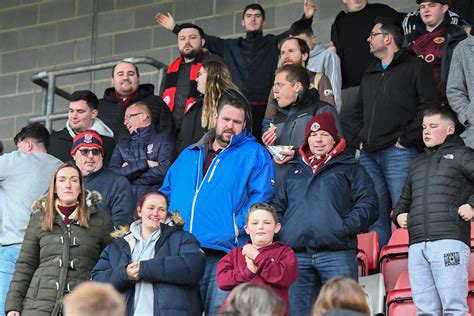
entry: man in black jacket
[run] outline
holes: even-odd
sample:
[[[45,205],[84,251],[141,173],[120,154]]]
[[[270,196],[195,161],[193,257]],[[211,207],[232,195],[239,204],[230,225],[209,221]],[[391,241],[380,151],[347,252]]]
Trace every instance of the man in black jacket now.
[[[430,66],[418,57],[411,55],[400,47],[403,41],[403,32],[400,26],[388,19],[379,19],[368,38],[371,53],[377,58],[368,67],[362,79],[358,101],[354,110],[353,122],[354,132],[357,137],[351,146],[361,150],[360,157],[361,164],[365,167],[373,181],[379,197],[379,220],[370,228],[378,232],[380,247],[388,242],[391,232],[389,215],[391,206],[397,202],[412,160],[417,152],[417,147],[421,149],[421,120],[423,111],[438,104],[435,84]]]
[[[154,86],[151,84],[140,84],[139,79],[140,79],[138,67],[130,62],[122,61],[115,65],[112,70],[112,75],[111,82],[113,87],[105,89],[103,98],[99,100],[99,112],[98,116],[107,126],[111,128],[114,134],[114,138],[116,142],[124,138],[130,138],[130,134],[123,124],[125,112],[126,108],[132,104],[139,101],[146,103],[150,108],[153,114],[153,119],[155,126],[156,132],[167,132],[175,137],[175,124],[171,113],[168,107],[159,96],[154,94]]]
[[[455,315],[463,315],[469,311],[466,300],[468,292],[468,266],[470,254],[470,222],[473,217],[474,195],[474,151],[465,146],[456,129],[458,125],[456,114],[447,107],[437,107],[424,112],[423,125],[423,140],[427,148],[425,153],[414,160],[399,200],[394,209],[394,223],[400,227],[408,228],[410,245],[408,255],[409,259],[408,266],[412,292],[417,314],[432,315],[450,314]]]
[[[270,90],[272,86],[275,71],[277,67],[279,54],[278,42],[289,35],[287,31],[279,35],[263,35],[263,28],[265,21],[265,12],[262,6],[254,3],[246,6],[243,11],[241,24],[246,30],[246,38],[223,39],[219,37],[204,34],[205,46],[209,51],[222,57],[232,73],[234,81],[246,97],[252,107],[252,131],[256,139],[260,140],[262,124]],[[158,13],[156,17],[157,23],[161,26],[176,33],[180,30],[180,26],[176,24],[171,14]],[[311,25],[315,7],[312,0],[305,0],[303,20]]]

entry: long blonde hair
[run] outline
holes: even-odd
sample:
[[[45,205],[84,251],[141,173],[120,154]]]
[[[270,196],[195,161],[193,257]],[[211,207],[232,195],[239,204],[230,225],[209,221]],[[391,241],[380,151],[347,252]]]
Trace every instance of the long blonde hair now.
[[[203,102],[203,107],[201,121],[201,126],[204,128],[210,129],[215,127],[214,117],[217,112],[217,104],[222,94],[231,90],[240,91],[233,81],[229,70],[227,66],[221,62],[217,61],[207,61],[202,64],[202,67],[207,71],[207,76],[205,92]]]
[[[46,200],[43,220],[41,225],[43,230],[48,231],[52,231],[55,217],[56,213],[56,209],[55,202],[57,200],[56,187],[56,180],[58,172],[62,169],[67,168],[72,168],[77,170],[79,177],[81,192],[78,197],[78,221],[81,227],[89,227],[90,212],[86,200],[86,192],[84,183],[82,178],[80,169],[74,164],[69,162],[59,165],[51,178],[48,191],[46,195]]]
[[[347,278],[338,277],[330,280],[325,284],[323,286],[313,308],[312,316],[319,316],[329,311],[340,309],[350,310],[362,313],[366,315],[370,315],[370,311],[365,294],[359,285],[354,280]]]

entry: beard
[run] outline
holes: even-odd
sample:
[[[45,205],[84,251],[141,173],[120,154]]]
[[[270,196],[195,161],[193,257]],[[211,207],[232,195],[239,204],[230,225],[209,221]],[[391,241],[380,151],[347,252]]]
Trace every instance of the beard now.
[[[224,130],[223,132],[219,133],[216,131],[215,139],[221,146],[226,147],[229,145],[231,138],[231,137],[235,135],[233,131],[231,130]],[[224,133],[231,133],[232,135],[229,139],[225,138]]]
[[[181,56],[184,58],[189,59],[193,59],[197,57],[201,51],[201,49],[199,48],[193,48],[192,50],[187,53],[184,52],[184,49],[180,51]]]

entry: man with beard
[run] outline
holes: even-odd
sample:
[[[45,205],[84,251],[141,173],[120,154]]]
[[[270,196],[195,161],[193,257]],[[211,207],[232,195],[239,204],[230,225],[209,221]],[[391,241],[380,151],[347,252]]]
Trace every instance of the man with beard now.
[[[223,61],[220,57],[203,50],[203,47],[205,43],[203,31],[200,27],[190,23],[184,23],[179,26],[177,34],[178,40],[178,48],[181,56],[170,64],[166,77],[165,89],[162,95],[163,100],[168,106],[173,115],[176,127],[179,132],[184,115],[199,95],[196,82],[197,76],[203,62],[214,60]]]
[[[170,198],[169,210],[179,210],[186,224],[184,228],[197,237],[206,256],[206,265],[204,275],[200,283],[201,297],[206,315],[216,315],[228,293],[217,287],[216,271],[218,262],[229,251],[247,241],[244,228],[246,215],[250,206],[257,202],[267,202],[273,194],[274,168],[268,153],[247,130],[246,126],[251,124],[250,105],[239,92],[231,92],[222,96],[218,104],[215,118],[216,128],[210,131],[196,144],[186,148],[171,167],[165,177],[161,191]]]
[[[126,109],[131,105],[139,101],[147,104],[152,112],[153,120],[156,131],[169,133],[174,136],[175,134],[175,126],[172,115],[169,109],[160,97],[154,94],[154,86],[151,84],[140,84],[140,80],[139,71],[136,65],[126,61],[122,61],[113,66],[111,82],[113,87],[105,89],[103,98],[99,100],[98,116],[113,132],[115,141],[117,142],[122,139],[130,139],[130,134],[123,123]]]

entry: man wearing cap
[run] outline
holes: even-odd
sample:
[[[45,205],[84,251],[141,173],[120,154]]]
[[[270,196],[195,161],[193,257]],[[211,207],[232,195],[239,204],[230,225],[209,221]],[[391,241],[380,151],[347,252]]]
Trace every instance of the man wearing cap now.
[[[172,114],[167,106],[163,101],[154,91],[155,87],[151,84],[140,84],[140,77],[138,68],[135,64],[125,61],[121,61],[112,68],[112,75],[111,82],[114,87],[108,88],[104,91],[104,97],[99,100],[98,117],[114,132],[114,140],[117,142],[123,138],[130,139],[130,134],[123,124],[125,112],[128,106],[138,101],[146,103],[150,108],[152,112],[155,129],[158,132],[167,132],[175,137],[175,126]]]
[[[315,116],[306,125],[304,142],[299,148],[300,158],[291,167],[286,176],[278,186],[270,204],[274,206],[282,226],[279,239],[295,251],[298,263],[298,279],[290,288],[289,294],[290,306],[290,315],[308,315],[312,304],[317,296],[322,285],[333,277],[347,277],[357,280],[357,234],[363,232],[376,220],[378,206],[377,197],[370,177],[351,155],[343,153],[346,147],[345,140],[339,137],[334,117],[331,113],[326,112]]]
[[[87,130],[75,136],[73,140],[73,145],[71,151],[71,155],[84,178],[86,189],[90,190],[94,190],[100,193],[102,197],[101,202],[98,207],[111,215],[113,223],[116,228],[130,224],[133,220],[133,216],[135,207],[135,201],[130,183],[126,178],[110,170],[103,167],[103,159],[104,155],[102,139],[98,133],[92,130]]]
[[[76,135],[86,130],[95,130],[100,134],[104,145],[104,165],[107,166],[115,146],[114,135],[112,130],[107,126],[97,117],[98,113],[98,98],[94,93],[88,90],[79,90],[72,93],[69,100],[68,113],[68,119],[64,128],[59,131],[51,131],[50,144],[47,152],[64,162],[71,160],[70,149],[72,145],[73,139]]]
[[[415,18],[415,29],[410,33],[406,35],[404,46],[408,46],[411,51],[431,65],[435,80],[439,101],[447,105],[446,91],[446,87],[453,50],[459,42],[466,38],[466,34],[463,27],[452,24],[452,19],[448,13],[449,5],[449,0],[435,0],[431,1],[421,0],[416,0],[420,13]]]
[[[125,113],[125,119],[124,123],[131,135],[130,139],[120,141],[113,152],[109,168],[126,177],[131,183],[135,198],[138,201],[143,194],[152,187],[159,188],[167,171],[176,157],[176,151],[174,141],[170,135],[166,133],[157,133],[152,124],[151,111],[145,103],[138,102],[128,107]]]
[[[174,121],[179,134],[183,118],[188,109],[196,100],[199,95],[196,82],[197,76],[203,62],[214,60],[223,61],[220,57],[202,49],[205,43],[203,29],[196,25],[191,23],[183,23],[177,27],[178,47],[181,56],[170,64],[166,76],[165,87],[162,96],[163,100],[168,106],[173,115]]]

